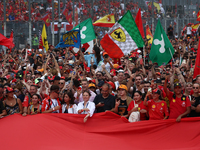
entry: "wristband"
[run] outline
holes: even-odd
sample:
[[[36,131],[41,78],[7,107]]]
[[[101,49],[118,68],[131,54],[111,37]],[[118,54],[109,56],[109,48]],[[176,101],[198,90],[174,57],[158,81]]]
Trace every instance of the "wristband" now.
[[[55,108],[53,106],[53,111],[55,111]]]

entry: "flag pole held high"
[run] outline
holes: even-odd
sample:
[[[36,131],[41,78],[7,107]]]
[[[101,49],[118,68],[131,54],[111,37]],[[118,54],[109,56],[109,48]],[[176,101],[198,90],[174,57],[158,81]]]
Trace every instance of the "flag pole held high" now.
[[[174,49],[164,30],[161,25],[160,20],[158,20],[158,21],[154,35],[154,37],[151,48],[150,53],[150,60],[154,63],[158,63],[159,66],[163,65],[163,63],[168,63],[172,58],[174,53]]]
[[[108,54],[111,58],[119,58],[130,53],[131,51],[141,47],[143,47],[144,43],[143,39],[133,18],[130,11],[127,11],[125,15],[117,22],[112,26],[106,35],[102,38],[101,42],[100,42],[102,47]]]

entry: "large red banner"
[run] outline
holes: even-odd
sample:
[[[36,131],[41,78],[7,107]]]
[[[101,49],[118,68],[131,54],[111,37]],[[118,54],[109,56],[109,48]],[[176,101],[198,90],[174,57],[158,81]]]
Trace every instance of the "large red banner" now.
[[[94,150],[111,149],[118,150],[122,149],[126,150],[137,149],[135,150],[146,149],[153,149],[151,150],[160,149],[165,150],[172,149],[185,150],[200,149],[200,130],[199,126],[200,122],[200,118],[183,118],[179,124],[174,119],[166,120],[143,121],[132,123],[128,123],[127,119],[121,117],[111,112],[104,113],[94,114],[92,118],[89,118],[87,122],[83,124],[83,119],[85,115],[61,114],[42,114],[23,117],[17,114],[0,119],[0,126],[1,132],[0,141],[0,148],[8,150],[14,149],[27,150],[41,150],[70,149],[74,150],[79,149]]]

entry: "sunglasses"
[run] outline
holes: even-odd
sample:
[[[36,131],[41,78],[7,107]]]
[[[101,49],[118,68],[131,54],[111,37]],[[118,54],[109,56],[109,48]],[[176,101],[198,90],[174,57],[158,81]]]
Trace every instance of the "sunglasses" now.
[[[101,74],[97,74],[96,76],[103,76]]]
[[[17,93],[20,91],[16,90],[13,92]]]
[[[193,87],[193,89],[199,89],[199,87]]]
[[[63,83],[58,83],[61,84],[65,84]]]

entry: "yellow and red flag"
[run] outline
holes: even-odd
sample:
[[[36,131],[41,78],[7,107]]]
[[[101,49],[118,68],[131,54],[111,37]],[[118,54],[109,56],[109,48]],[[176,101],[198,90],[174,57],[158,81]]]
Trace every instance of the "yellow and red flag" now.
[[[115,19],[114,14],[110,14],[108,15],[107,15],[101,18],[95,22],[94,21],[93,26],[108,27],[112,27],[115,23]]]
[[[192,31],[196,32],[198,29],[200,25],[200,23],[195,24],[191,25],[192,29]]]
[[[153,36],[148,25],[146,25],[146,38],[148,41],[148,45],[152,44],[153,38]]]
[[[200,21],[200,10],[197,14],[197,20],[195,21]]]

